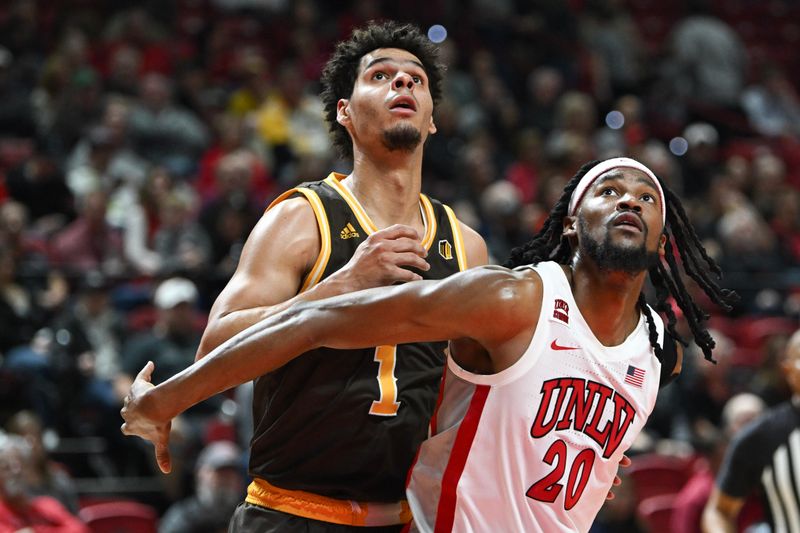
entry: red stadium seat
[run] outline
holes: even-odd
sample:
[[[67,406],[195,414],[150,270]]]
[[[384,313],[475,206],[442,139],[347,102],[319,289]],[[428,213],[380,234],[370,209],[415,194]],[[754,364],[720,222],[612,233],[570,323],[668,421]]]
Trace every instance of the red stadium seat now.
[[[759,350],[763,348],[764,343],[770,336],[781,335],[790,336],[798,327],[798,321],[784,317],[760,317],[758,318],[744,318],[738,320],[739,328],[738,333],[735,337],[735,340],[740,347],[752,350]]]
[[[693,463],[690,459],[653,453],[633,457],[631,466],[625,469],[625,474],[634,481],[637,501],[642,502],[647,499],[656,496],[677,494],[683,487],[692,473]]]
[[[637,512],[640,518],[647,526],[649,531],[654,532],[669,532],[671,518],[674,507],[675,494],[669,494],[650,497],[640,502],[637,508]]]
[[[158,516],[156,510],[151,506],[132,501],[115,501],[88,505],[80,509],[79,516],[87,525],[92,533],[156,533],[157,529]]]

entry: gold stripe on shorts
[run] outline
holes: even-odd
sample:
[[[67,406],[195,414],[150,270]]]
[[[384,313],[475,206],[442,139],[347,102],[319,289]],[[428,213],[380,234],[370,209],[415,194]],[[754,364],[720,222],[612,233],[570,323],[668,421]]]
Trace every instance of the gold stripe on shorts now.
[[[289,514],[336,524],[371,527],[404,524],[411,520],[411,514],[408,502],[404,500],[392,503],[369,503],[334,499],[304,491],[283,489],[272,485],[263,479],[255,478],[249,486],[247,492],[246,502]]]

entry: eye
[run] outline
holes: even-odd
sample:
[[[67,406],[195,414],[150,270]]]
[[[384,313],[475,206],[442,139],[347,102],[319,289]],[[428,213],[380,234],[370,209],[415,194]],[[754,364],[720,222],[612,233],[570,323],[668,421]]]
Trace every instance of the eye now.
[[[602,189],[600,193],[601,196],[607,196],[614,195],[616,194],[616,190],[614,188],[610,187],[605,187],[607,188]]]
[[[646,193],[641,196],[641,200],[648,202],[653,203],[657,202],[655,196],[649,193]]]
[[[374,74],[373,74],[372,78],[376,80],[383,80],[388,79],[388,77],[384,72],[380,71],[379,71]]]
[[[412,76],[412,79],[415,84],[421,84],[423,83],[423,79],[419,76]]]

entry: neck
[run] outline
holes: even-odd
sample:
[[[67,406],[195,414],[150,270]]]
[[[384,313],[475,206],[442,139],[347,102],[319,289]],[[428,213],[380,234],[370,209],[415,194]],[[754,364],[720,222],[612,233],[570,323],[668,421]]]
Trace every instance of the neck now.
[[[578,257],[570,267],[564,267],[570,282],[575,301],[581,313],[597,339],[605,346],[615,346],[621,344],[635,328],[639,321],[638,299],[644,283],[646,271],[633,275],[623,272],[612,272],[601,270],[592,262]]]
[[[352,173],[342,181],[358,200],[377,227],[381,229],[394,224],[408,224],[421,232],[423,225],[419,209],[419,198],[421,190],[422,146],[411,153],[398,151],[385,153],[380,157],[372,157],[365,153],[356,150],[354,154],[354,168]]]

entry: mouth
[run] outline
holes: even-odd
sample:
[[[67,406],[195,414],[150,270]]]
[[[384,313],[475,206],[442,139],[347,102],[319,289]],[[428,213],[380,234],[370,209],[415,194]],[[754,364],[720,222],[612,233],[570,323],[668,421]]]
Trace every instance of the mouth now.
[[[640,232],[644,231],[644,226],[643,222],[639,216],[629,212],[624,212],[614,217],[612,224],[615,227],[627,227],[638,230]]]
[[[399,111],[404,110],[410,112],[416,112],[417,108],[415,100],[409,96],[398,96],[392,100],[389,109],[393,111],[397,110]]]

